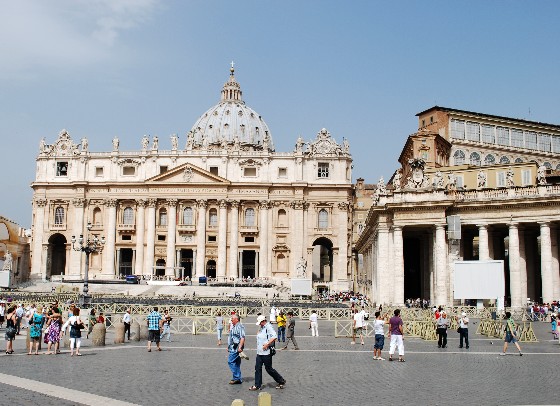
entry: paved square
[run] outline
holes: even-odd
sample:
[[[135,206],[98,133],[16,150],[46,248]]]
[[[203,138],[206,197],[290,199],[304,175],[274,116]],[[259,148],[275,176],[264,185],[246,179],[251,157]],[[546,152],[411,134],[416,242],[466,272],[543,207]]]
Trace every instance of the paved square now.
[[[350,339],[334,338],[334,322],[319,321],[320,338],[309,337],[308,323],[297,320],[296,333],[300,350],[279,351],[272,364],[288,380],[285,390],[275,390],[273,380],[263,371],[264,390],[272,393],[273,405],[344,405],[367,404],[468,405],[502,405],[559,404],[556,373],[560,359],[560,345],[551,338],[549,323],[534,323],[539,343],[522,343],[524,356],[520,357],[511,345],[507,357],[499,356],[503,341],[474,335],[475,325],[470,331],[471,345],[469,350],[458,349],[458,333],[451,331],[447,349],[438,349],[436,343],[405,337],[405,363],[372,360],[373,339],[366,339],[366,345],[350,345]],[[83,357],[70,357],[65,348],[62,355],[27,356],[24,350],[25,336],[17,336],[14,355],[2,355],[0,387],[2,403],[15,405],[36,404],[46,405],[97,404],[112,405],[112,400],[141,405],[230,405],[235,398],[244,399],[247,405],[257,405],[257,394],[247,390],[254,383],[255,332],[254,318],[244,320],[247,333],[247,352],[251,359],[242,363],[243,385],[228,386],[231,376],[226,360],[227,353],[225,346],[217,347],[214,335],[172,335],[172,343],[162,342],[163,351],[147,353],[145,342],[92,348],[89,340],[83,340]],[[58,386],[58,391],[44,392],[39,384],[27,383],[14,387],[20,380],[14,376]],[[389,344],[387,339],[383,355],[387,358]],[[107,398],[92,399],[89,393]],[[66,393],[64,388],[74,390],[80,393]],[[108,333],[107,343],[112,343],[113,337]],[[47,397],[37,392],[50,393]]]

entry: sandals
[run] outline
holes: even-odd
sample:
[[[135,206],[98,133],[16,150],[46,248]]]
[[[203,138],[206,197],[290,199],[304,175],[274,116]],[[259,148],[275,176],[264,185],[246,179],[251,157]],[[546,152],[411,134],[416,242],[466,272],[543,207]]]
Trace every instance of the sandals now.
[[[251,391],[256,391],[261,389],[262,388],[253,385],[254,386],[252,386],[248,389]]]
[[[401,358],[397,360],[399,361],[397,362],[405,362],[405,359]]]
[[[286,383],[285,379],[284,382],[280,384],[279,383],[276,387],[276,389],[284,389],[286,384]]]

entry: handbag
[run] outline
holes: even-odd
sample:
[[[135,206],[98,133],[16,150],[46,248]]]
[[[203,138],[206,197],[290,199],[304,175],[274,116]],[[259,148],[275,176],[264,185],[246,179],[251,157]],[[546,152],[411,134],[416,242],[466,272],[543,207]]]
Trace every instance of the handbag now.
[[[270,355],[270,356],[274,356],[276,353],[275,342],[274,342],[268,347]],[[267,332],[267,340],[269,339],[268,334],[268,329]]]
[[[457,329],[457,333],[461,333],[461,329],[459,326]]]

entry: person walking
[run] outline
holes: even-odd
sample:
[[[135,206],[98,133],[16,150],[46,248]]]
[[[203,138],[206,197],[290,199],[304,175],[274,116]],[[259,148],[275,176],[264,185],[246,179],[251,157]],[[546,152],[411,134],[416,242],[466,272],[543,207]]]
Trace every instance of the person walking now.
[[[383,350],[385,337],[384,329],[385,321],[381,315],[381,311],[376,311],[375,314],[374,328],[375,340],[374,349],[374,353],[373,360],[379,360],[383,361],[385,359],[381,357],[381,351]]]
[[[238,315],[235,313],[231,315],[231,327],[228,336],[228,343],[227,347],[228,353],[228,365],[232,373],[232,378],[229,383],[231,385],[242,383],[241,364],[241,354],[243,350],[245,341],[245,331],[244,326],[240,323]]]
[[[286,332],[285,334],[286,328],[287,318],[283,311],[280,311],[277,317],[278,335],[278,342],[285,342],[286,340]]]
[[[394,309],[394,316],[390,318],[389,323],[389,328],[388,337],[390,338],[389,361],[393,361],[393,355],[397,346],[398,348],[399,355],[398,362],[405,362],[404,357],[403,326],[403,322],[400,316],[400,309]]]
[[[25,309],[23,308],[22,304],[18,304],[15,312],[16,318],[16,326],[15,324],[16,331],[16,335],[19,335],[22,325],[22,319],[25,313]]]
[[[224,320],[221,313],[222,312],[218,312],[215,319],[217,335],[218,342],[217,345],[221,347],[222,336],[224,325]]]
[[[162,315],[158,311],[158,307],[154,307],[152,312],[147,316],[148,332],[149,335],[148,340],[148,352],[151,352],[151,348],[152,342],[156,342],[157,350],[161,352],[160,341],[161,331],[163,323],[163,319]]]
[[[127,309],[124,315],[123,316],[124,332],[125,336],[128,336],[128,340],[130,341],[131,327],[131,323],[132,319],[131,318],[130,309]]]
[[[438,348],[446,348],[447,344],[447,329],[449,328],[450,322],[445,311],[442,311],[440,315],[436,320],[436,332],[438,336]]]
[[[17,321],[16,312],[16,306],[12,306],[7,310],[6,319],[6,328],[5,332],[6,348],[6,354],[13,354],[13,341],[16,335],[16,319]]]
[[[60,308],[58,306],[58,302],[53,302],[49,311],[47,315],[49,321],[49,325],[46,334],[47,350],[45,354],[49,355],[54,353],[55,354],[60,354],[60,340],[61,336],[62,316]],[[54,343],[54,349],[52,352],[51,350]]]
[[[506,332],[504,340],[504,344],[502,353],[500,355],[505,357],[507,349],[509,343],[513,343],[519,351],[519,355],[522,356],[522,351],[520,345],[519,345],[514,321],[510,312],[509,311],[505,313],[506,325]]]
[[[295,321],[294,316],[292,311],[291,311],[287,313],[288,317],[287,326],[287,332],[286,337],[287,339],[285,347],[281,349],[284,350],[288,349],[288,345],[290,341],[291,340],[295,348],[293,349],[298,350],[299,350],[296,339],[295,338]]]
[[[283,389],[287,381],[272,367],[272,358],[275,352],[275,348],[274,345],[277,338],[277,335],[270,323],[267,322],[266,317],[261,315],[257,319],[256,325],[260,327],[256,337],[257,341],[257,353],[255,361],[255,384],[248,389],[254,391],[260,390],[262,386],[262,367],[264,364],[266,372],[277,382],[276,389]]]
[[[312,337],[317,337],[319,336],[318,331],[318,316],[315,310],[312,310],[311,314],[309,317],[309,321],[310,323],[309,328],[311,329],[311,333]]]
[[[73,315],[66,321],[62,327],[61,332],[62,336],[65,332],[69,325],[71,331],[69,332],[70,338],[70,353],[72,357],[74,354],[74,347],[76,350],[76,355],[81,356],[80,350],[81,342],[81,331],[84,327],[83,323],[79,316],[80,310],[78,307],[74,306],[72,312],[73,310]]]
[[[169,314],[167,308],[165,311],[164,309],[163,322],[163,330],[161,334],[160,339],[164,339],[163,338],[167,333],[167,342],[170,342],[170,338],[171,334],[170,329],[170,322],[172,321],[172,317]]]
[[[42,330],[45,320],[42,310],[42,308],[40,305],[36,310],[29,318],[29,323],[30,327],[29,334],[29,350],[28,355],[32,355],[33,351],[33,346],[35,346],[35,350],[34,354],[38,355],[39,344],[41,338]]]
[[[352,340],[351,344],[354,345],[356,342],[356,336],[360,335],[359,336],[361,341],[361,345],[364,345],[363,334],[364,316],[364,312],[360,311],[359,313],[356,308],[352,311],[354,312],[353,321],[353,333]]]
[[[276,307],[273,305],[270,310],[270,324],[272,324],[276,323],[277,311]]]
[[[89,315],[88,320],[88,332],[86,336],[86,338],[89,338],[89,336],[91,333],[95,324],[97,324],[97,320],[95,308],[92,308]]]
[[[459,324],[458,331],[460,335],[460,343],[459,348],[463,348],[463,342],[465,343],[466,347],[466,349],[469,349],[468,327],[469,323],[469,318],[468,318],[466,313],[462,312],[460,317],[461,318],[457,317],[456,318]]]

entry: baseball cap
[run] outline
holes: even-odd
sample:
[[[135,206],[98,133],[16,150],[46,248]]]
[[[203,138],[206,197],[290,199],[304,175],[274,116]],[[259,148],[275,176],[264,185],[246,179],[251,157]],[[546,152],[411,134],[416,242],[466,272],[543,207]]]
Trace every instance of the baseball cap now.
[[[256,325],[261,325],[259,324],[263,321],[266,321],[266,317],[263,315],[261,315],[257,317],[257,320]]]

